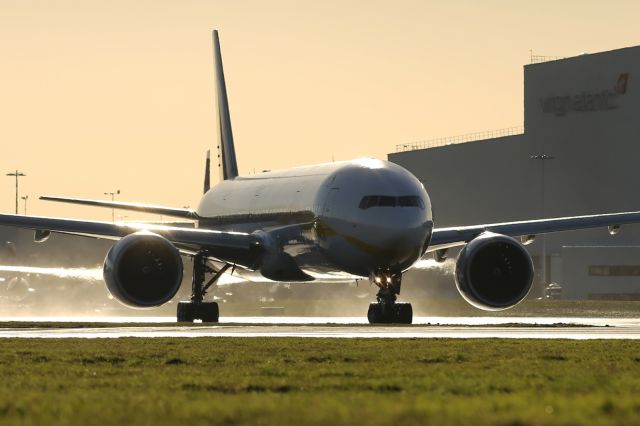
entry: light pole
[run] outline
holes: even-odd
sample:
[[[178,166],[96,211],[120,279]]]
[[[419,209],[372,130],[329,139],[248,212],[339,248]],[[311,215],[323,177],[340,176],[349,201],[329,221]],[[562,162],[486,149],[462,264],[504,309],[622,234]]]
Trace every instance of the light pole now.
[[[115,195],[119,195],[120,194],[120,190],[119,189],[114,192],[104,192],[104,195],[108,195],[111,196],[111,201],[114,202]],[[112,222],[116,221],[115,220],[115,208],[112,208]]]
[[[24,202],[24,214],[26,217],[27,213],[27,201],[29,197],[28,195],[24,195],[26,196],[22,196],[21,198]]]
[[[11,173],[7,173],[6,176],[14,176],[15,178],[15,188],[16,186],[15,195],[15,213],[17,216],[18,212],[18,200],[19,196],[18,187],[18,178],[20,177],[27,176],[17,170],[15,172]]]
[[[553,156],[546,154],[538,154],[530,156],[530,159],[534,160],[538,160],[542,163],[541,170],[541,219],[545,219],[545,162],[548,160],[552,160],[555,158]],[[543,289],[546,284],[546,234],[542,234],[542,250],[541,269],[541,273]]]

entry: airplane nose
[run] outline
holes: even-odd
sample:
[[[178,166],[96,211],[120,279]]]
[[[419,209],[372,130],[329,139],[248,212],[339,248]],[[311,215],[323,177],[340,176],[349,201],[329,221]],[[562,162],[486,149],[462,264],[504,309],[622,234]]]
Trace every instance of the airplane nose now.
[[[399,268],[404,269],[414,263],[422,254],[422,250],[430,231],[424,226],[418,226],[400,230],[384,231],[388,235],[383,244],[388,247],[392,254],[391,259],[391,263],[402,266]]]
[[[423,215],[415,214],[411,215],[407,214],[401,215],[397,214],[392,217],[380,217],[373,226],[368,227],[359,232],[360,237],[372,248],[377,248],[377,262],[385,262],[385,265],[376,265],[382,267],[394,267],[400,269],[406,269],[421,257],[424,246],[431,233],[431,222],[425,219]],[[376,250],[369,250],[370,253],[376,253]]]

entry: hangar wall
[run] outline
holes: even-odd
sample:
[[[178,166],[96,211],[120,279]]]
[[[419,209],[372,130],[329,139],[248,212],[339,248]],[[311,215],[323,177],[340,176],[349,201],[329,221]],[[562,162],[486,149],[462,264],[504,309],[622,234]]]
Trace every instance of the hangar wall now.
[[[636,89],[636,76],[640,76],[640,46],[638,46],[524,66],[524,134],[416,150],[403,150],[406,145],[398,145],[399,152],[389,154],[389,160],[403,166],[412,172],[425,184],[433,203],[436,226],[447,226],[587,214],[640,210],[638,191],[638,160],[640,156],[640,89]],[[601,264],[614,264],[623,249],[607,250],[605,246],[629,247],[640,243],[640,225],[624,226],[619,235],[610,236],[605,229],[589,230],[555,234],[546,237],[546,278],[540,275],[542,267],[537,270],[537,286],[532,296],[540,296],[543,282],[555,281],[565,286],[598,285],[604,288],[579,293],[567,288],[566,294],[579,298],[598,291],[607,293],[605,278],[578,284],[572,275],[580,269],[587,271],[594,256],[585,256],[583,264],[564,270],[563,246],[581,246],[604,247],[596,250]],[[625,287],[640,295],[640,276],[616,276],[617,281],[626,280]],[[539,266],[543,238],[539,238],[528,248]],[[543,154],[554,158],[546,160],[532,160],[531,156]]]

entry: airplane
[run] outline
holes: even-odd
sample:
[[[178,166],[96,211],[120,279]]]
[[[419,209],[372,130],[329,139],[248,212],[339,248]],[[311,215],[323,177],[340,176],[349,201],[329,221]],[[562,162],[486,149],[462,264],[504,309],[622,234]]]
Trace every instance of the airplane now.
[[[534,272],[532,258],[524,246],[538,234],[606,226],[611,234],[617,233],[621,225],[640,222],[640,211],[440,228],[435,227],[430,198],[423,184],[405,168],[391,162],[368,158],[311,165],[239,177],[218,33],[213,30],[213,48],[217,98],[218,152],[219,184],[209,187],[209,166],[205,175],[204,193],[196,209],[176,208],[145,204],[45,196],[40,199],[62,202],[151,213],[193,221],[195,226],[190,228],[152,223],[121,223],[1,214],[0,224],[33,229],[35,241],[44,242],[52,232],[117,240],[106,256],[103,269],[105,282],[110,293],[123,304],[136,308],[158,307],[170,301],[180,288],[184,268],[181,255],[193,258],[193,274],[190,300],[177,303],[178,322],[219,322],[219,308],[215,301],[205,301],[205,294],[228,271],[250,280],[259,278],[280,282],[305,282],[317,279],[369,279],[378,289],[375,302],[370,304],[367,315],[370,323],[412,323],[413,313],[411,303],[397,303],[403,274],[424,256],[432,253],[438,262],[444,260],[450,247],[462,247],[456,260],[455,283],[463,298],[478,309],[503,310],[516,305],[526,297],[532,287]]]

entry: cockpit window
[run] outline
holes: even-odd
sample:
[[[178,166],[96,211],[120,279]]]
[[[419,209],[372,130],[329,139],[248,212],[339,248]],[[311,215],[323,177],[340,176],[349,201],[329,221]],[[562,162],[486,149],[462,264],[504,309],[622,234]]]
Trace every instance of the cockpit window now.
[[[367,209],[376,205],[377,205],[377,196],[367,196],[363,197],[359,205],[360,210],[361,209]]]
[[[398,197],[398,206],[403,207],[419,207],[424,209],[424,204],[422,200],[418,197],[416,196],[400,196],[402,197]]]
[[[386,196],[380,196],[379,199],[379,206],[390,207],[395,207],[396,205],[396,197]]]
[[[374,207],[417,207],[424,209],[425,207],[424,203],[420,197],[416,196],[398,196],[400,197],[387,196],[369,195],[364,197],[363,197],[359,205],[359,209],[366,209]]]

